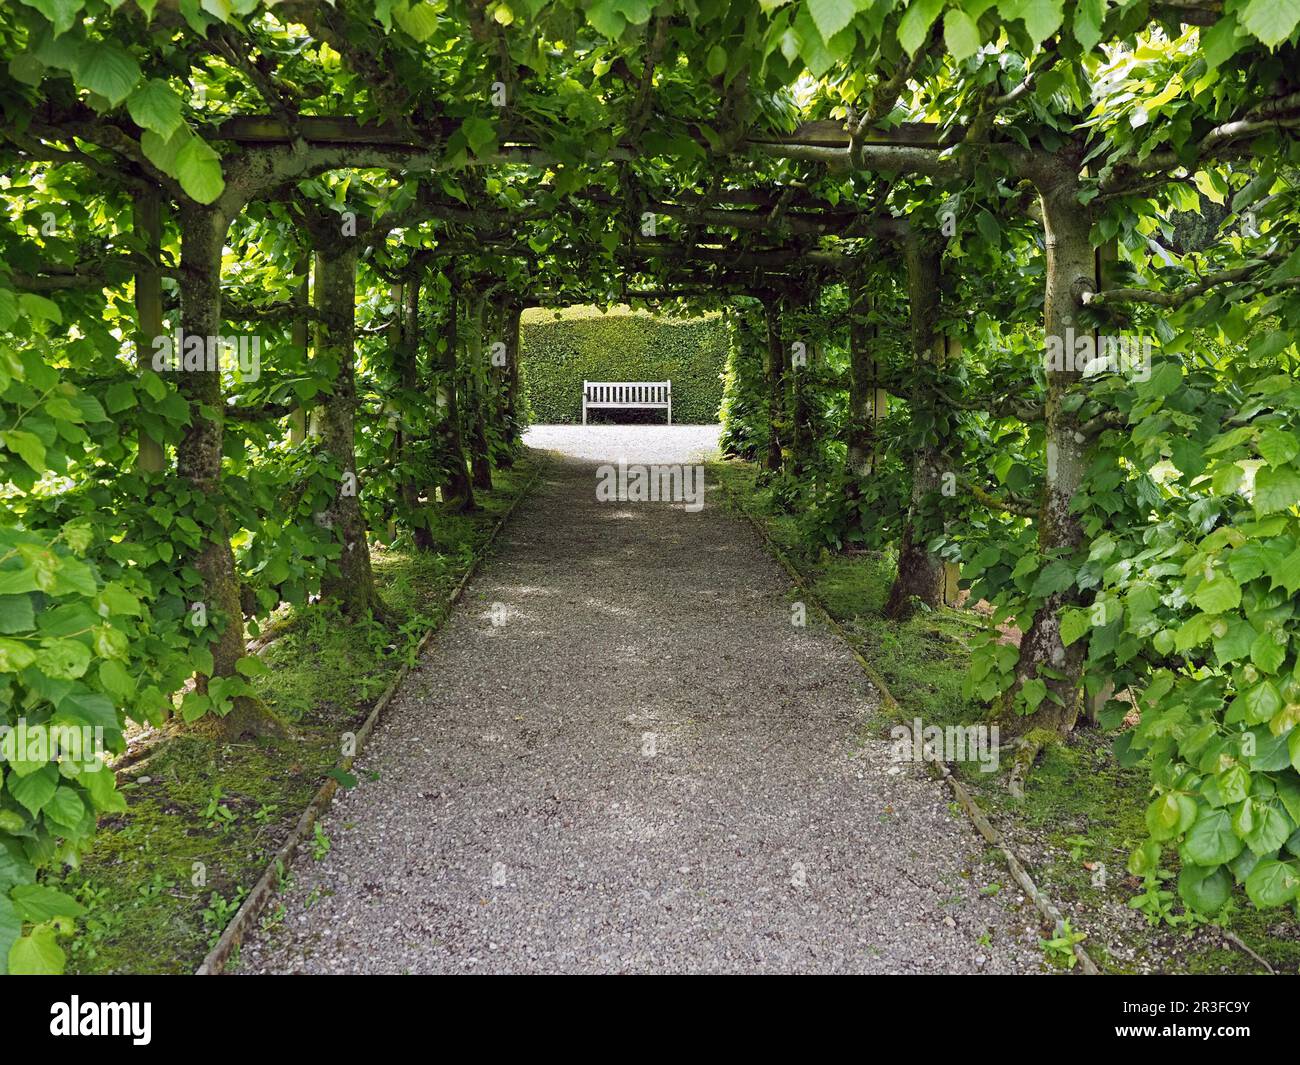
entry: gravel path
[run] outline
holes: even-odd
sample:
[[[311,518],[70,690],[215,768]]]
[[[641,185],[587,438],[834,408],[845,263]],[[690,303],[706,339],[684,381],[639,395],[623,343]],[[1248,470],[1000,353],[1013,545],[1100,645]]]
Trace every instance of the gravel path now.
[[[682,462],[715,445],[716,427],[599,426],[534,428],[529,445],[561,452],[393,703],[359,762],[359,786],[337,799],[324,824],[333,847],[322,862],[300,856],[282,923],[244,943],[240,972],[1020,972],[1042,970],[1034,911],[1008,887],[986,897],[979,888],[1009,881],[1004,869],[985,861],[967,823],[949,812],[946,793],[917,767],[893,764],[887,743],[863,739],[876,697],[842,643],[821,625],[793,626],[789,581],[746,524],[727,514],[712,486],[702,511],[665,503],[600,503],[595,495],[597,461]]]

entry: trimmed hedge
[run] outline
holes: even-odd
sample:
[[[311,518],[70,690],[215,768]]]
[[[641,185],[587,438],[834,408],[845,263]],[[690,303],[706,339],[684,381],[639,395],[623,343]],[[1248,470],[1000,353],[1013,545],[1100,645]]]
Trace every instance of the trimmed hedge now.
[[[524,314],[521,325],[522,349],[520,363],[522,386],[534,423],[580,423],[582,381],[672,381],[673,423],[711,424],[718,421],[728,337],[720,314],[694,318],[673,318],[622,308],[605,313],[593,307],[574,307],[559,311],[533,309]],[[616,417],[636,411],[614,411]]]

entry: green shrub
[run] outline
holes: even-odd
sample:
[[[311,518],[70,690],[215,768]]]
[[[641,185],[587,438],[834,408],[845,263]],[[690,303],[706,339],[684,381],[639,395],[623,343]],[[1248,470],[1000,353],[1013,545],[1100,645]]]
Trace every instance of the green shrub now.
[[[621,308],[605,313],[593,307],[572,307],[559,312],[537,309],[526,312],[522,321],[521,379],[532,420],[541,423],[580,423],[582,381],[672,381],[673,423],[716,423],[722,396],[722,375],[728,340],[721,317],[715,314],[697,318],[672,318]]]

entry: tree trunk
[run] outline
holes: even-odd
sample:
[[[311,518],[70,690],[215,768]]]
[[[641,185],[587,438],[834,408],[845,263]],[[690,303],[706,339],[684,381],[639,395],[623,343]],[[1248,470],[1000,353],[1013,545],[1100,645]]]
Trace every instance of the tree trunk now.
[[[419,318],[420,278],[415,274],[402,284],[392,286],[398,322],[395,327],[394,359],[398,378],[407,405],[420,388],[419,371]],[[416,430],[413,416],[408,412],[402,412],[397,431],[396,448],[399,474],[398,491],[416,547],[421,550],[433,550],[434,541],[426,521],[426,508],[420,504],[421,483],[416,472],[420,449],[417,445],[422,433]],[[426,433],[431,420],[426,413],[420,423]]]
[[[190,421],[177,448],[177,474],[204,504],[197,513],[207,513],[203,541],[192,563],[202,578],[202,604],[208,630],[215,630],[215,638],[206,643],[213,660],[211,675],[196,674],[196,691],[209,695],[212,679],[236,676],[236,662],[246,654],[240,594],[221,483],[224,426],[222,384],[220,369],[199,369],[177,372],[177,385],[189,408]],[[181,327],[184,337],[205,342],[222,336],[220,268],[228,219],[217,209],[185,204],[179,210],[181,234]],[[265,734],[283,731],[276,721],[255,699],[236,696],[232,710],[217,722],[209,722],[221,738],[234,739],[246,734]]]
[[[785,372],[784,351],[781,333],[780,304],[776,297],[768,297],[764,302],[767,340],[763,367],[768,389],[768,438],[764,461],[764,470],[770,474],[778,472],[783,466],[782,452],[784,417]]]
[[[332,376],[333,389],[320,406],[320,448],[340,469],[339,484],[333,501],[317,518],[319,524],[333,531],[343,550],[340,558],[322,580],[321,599],[336,602],[347,617],[358,618],[382,609],[375,589],[364,521],[359,504],[361,486],[356,468],[355,441],[356,384],[354,351],[357,247],[355,240],[330,240],[318,244],[315,257],[315,357]]]
[[[515,456],[521,444],[521,437],[517,407],[519,382],[518,367],[520,348],[520,321],[523,307],[514,301],[505,307],[502,319],[504,334],[502,340],[505,346],[504,387],[502,391],[502,414],[507,446],[500,464],[504,469],[514,465]]]
[[[1073,353],[1068,339],[1086,332],[1079,318],[1083,294],[1096,289],[1097,259],[1090,239],[1091,211],[1079,202],[1078,161],[1064,154],[1044,162],[1033,176],[1041,197],[1046,240],[1047,264],[1044,320],[1045,353],[1054,342],[1066,355]],[[1046,375],[1045,433],[1047,474],[1038,525],[1039,549],[1045,564],[1052,559],[1070,558],[1083,543],[1083,528],[1071,505],[1086,470],[1086,446],[1074,418],[1063,406],[1068,391],[1081,377],[1070,357],[1057,363],[1048,359]],[[1074,728],[1081,706],[1080,674],[1087,641],[1079,640],[1066,648],[1060,636],[1059,615],[1064,607],[1079,604],[1078,590],[1073,587],[1051,594],[1039,608],[1021,642],[1014,683],[1003,706],[1006,711],[1025,682],[1038,677],[1046,684],[1048,695],[1027,718],[1005,713],[1009,726],[1019,731],[1043,727],[1063,734]]]
[[[310,307],[310,283],[311,253],[305,250],[298,259],[295,272],[298,279],[293,298],[294,305],[303,312],[294,317],[291,328],[291,344],[295,351],[300,352],[305,367],[309,357],[310,323],[309,316],[305,313]],[[291,445],[300,445],[305,441],[307,433],[307,419],[305,407],[299,401],[289,416],[290,429],[289,440]]]
[[[910,339],[915,366],[913,387],[909,399],[912,414],[914,447],[911,458],[912,482],[910,502],[900,543],[897,575],[884,608],[885,616],[899,620],[912,615],[915,600],[933,608],[943,603],[944,575],[942,561],[927,549],[927,514],[941,485],[941,479],[946,467],[942,420],[938,417],[934,374],[941,369],[946,348],[938,330],[940,309],[941,253],[936,244],[913,233],[905,240],[905,255],[909,292]]]
[[[469,297],[470,317],[470,330],[466,340],[466,392],[467,438],[473,489],[490,491],[492,487],[491,467],[487,427],[489,401],[486,393],[490,379],[489,368],[485,365],[483,344],[487,299],[485,295],[474,294]]]
[[[878,366],[875,349],[876,327],[869,319],[872,309],[872,297],[864,284],[855,290],[850,311],[849,340],[850,369],[849,378],[849,399],[846,423],[846,469],[848,476],[846,489],[850,498],[859,499],[865,494],[866,484],[875,471],[877,424],[886,409],[887,393],[878,387]]]
[[[438,407],[442,409],[442,418],[439,424],[438,437],[447,474],[443,489],[443,502],[446,507],[455,512],[466,512],[476,509],[473,487],[468,476],[464,447],[461,435],[457,391],[458,308],[459,300],[458,286],[453,278],[448,302],[446,330],[442,339],[441,372],[434,376]],[[434,340],[432,350],[436,352],[438,340]]]
[[[162,230],[161,194],[158,190],[152,188],[136,193],[134,224],[137,233],[143,238],[148,265],[142,267],[136,272],[134,282],[138,329],[137,352],[141,371],[145,366],[145,353],[153,351],[155,338],[163,335],[162,275],[158,263],[160,255]],[[166,454],[163,444],[142,427],[139,431],[136,467],[139,472],[150,474],[162,473],[166,464]]]
[[[787,314],[787,322],[794,324],[793,333],[799,337],[798,342],[790,342],[790,329],[785,330],[788,365],[790,444],[790,466],[797,476],[802,476],[813,463],[813,407],[809,401],[809,379],[813,374],[813,365],[816,359],[816,347],[807,324],[814,320],[810,306],[799,307],[797,315]]]

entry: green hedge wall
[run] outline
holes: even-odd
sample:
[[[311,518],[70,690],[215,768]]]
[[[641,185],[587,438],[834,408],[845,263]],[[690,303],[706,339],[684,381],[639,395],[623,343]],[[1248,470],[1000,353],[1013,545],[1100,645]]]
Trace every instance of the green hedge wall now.
[[[521,325],[522,349],[520,364],[522,386],[534,423],[580,423],[582,381],[672,381],[674,423],[716,424],[722,396],[722,377],[729,340],[720,314],[695,318],[670,318],[624,308],[603,313],[597,308],[575,307],[558,312],[536,308],[525,313]]]

